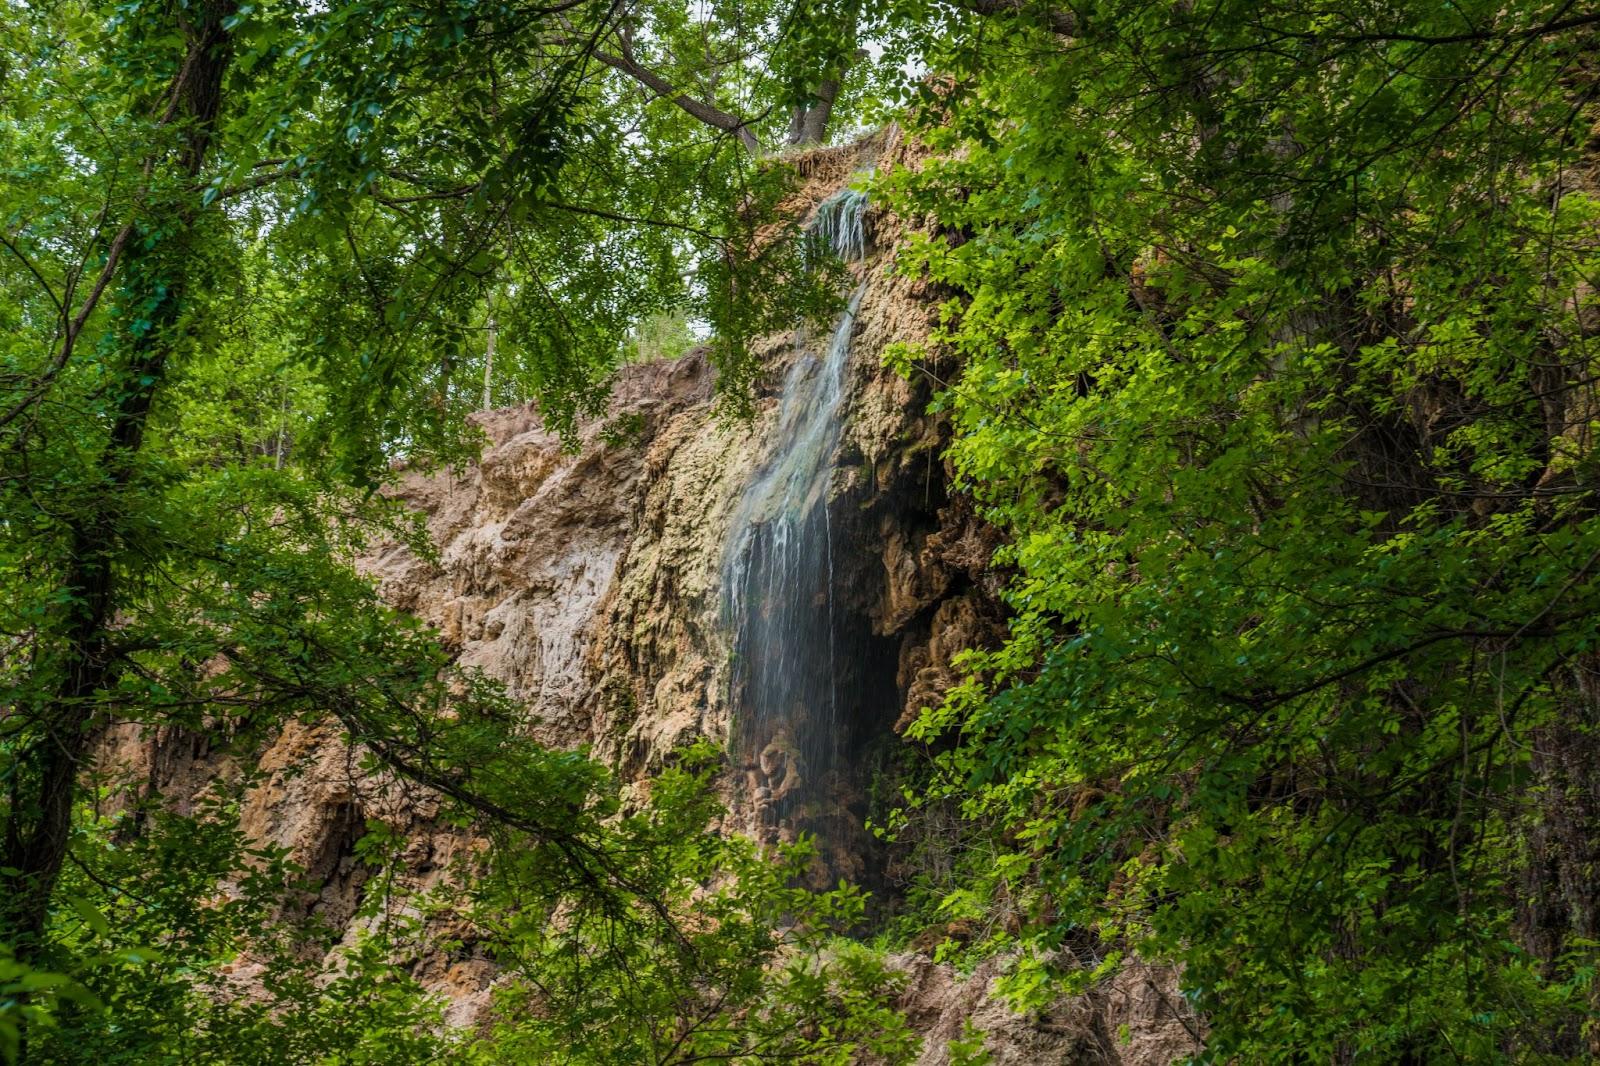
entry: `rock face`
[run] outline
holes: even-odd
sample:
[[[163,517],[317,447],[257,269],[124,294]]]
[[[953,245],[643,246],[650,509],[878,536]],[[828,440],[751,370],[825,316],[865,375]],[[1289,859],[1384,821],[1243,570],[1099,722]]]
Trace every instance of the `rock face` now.
[[[587,746],[628,780],[641,779],[696,737],[732,743],[734,766],[726,782],[733,830],[778,839],[807,828],[823,838],[818,879],[848,876],[882,887],[893,866],[861,830],[873,756],[896,743],[895,733],[954,680],[949,660],[956,651],[994,639],[1002,622],[995,595],[1001,579],[988,566],[997,541],[962,498],[947,498],[939,421],[925,412],[929,389],[881,368],[886,346],[927,335],[935,304],[921,286],[887,271],[901,222],[868,214],[862,256],[849,266],[860,294],[840,400],[843,413],[827,486],[839,611],[859,635],[855,673],[872,681],[847,727],[851,767],[836,769],[802,806],[783,801],[795,767],[773,735],[741,739],[723,585],[726,547],[745,488],[773,451],[779,382],[804,345],[794,334],[766,338],[761,355],[775,370],[751,425],[717,417],[712,370],[702,355],[626,368],[618,377],[609,415],[582,426],[577,450],[567,451],[529,407],[479,415],[488,443],[475,466],[432,474],[398,471],[389,491],[424,516],[438,559],[430,562],[398,544],[377,545],[361,563],[389,602],[436,626],[462,662],[501,680],[527,708],[529,732],[551,746]],[[354,842],[370,814],[410,829],[407,878],[420,888],[434,883],[470,840],[435,826],[430,799],[363,778],[335,728],[293,724],[259,757],[260,780],[247,791],[242,828],[256,839],[284,846],[322,888],[305,906],[338,928],[349,925],[362,889]],[[1156,1063],[1193,1051],[1186,1029],[1151,996],[1172,995],[1170,975],[1070,1003],[1072,1041],[1048,1029],[1062,1021],[1011,1016],[990,993],[987,971],[962,980],[924,956],[907,955],[906,1008],[930,1039],[925,1064],[941,1063],[965,1016],[993,1026],[999,1062]],[[176,736],[113,737],[112,755],[170,797],[191,796],[230,768]],[[864,168],[915,165],[915,155],[889,135],[810,153],[795,162],[804,177],[793,205],[802,218]],[[481,959],[436,957],[419,963],[418,977],[450,998],[452,1021],[469,1023],[486,1004],[493,969]],[[1124,1021],[1134,1037],[1115,1048]]]
[[[576,453],[565,452],[528,407],[480,415],[489,442],[478,464],[458,473],[398,475],[390,491],[424,515],[440,556],[436,566],[398,545],[382,545],[363,562],[387,600],[437,626],[465,664],[483,669],[529,705],[531,730],[550,744],[588,744],[628,776],[648,772],[689,739],[730,737],[730,670],[722,569],[731,524],[752,472],[772,455],[779,381],[806,341],[793,334],[765,338],[759,354],[775,370],[749,426],[716,417],[711,370],[701,355],[626,368],[619,374],[609,417],[584,425]],[[845,415],[829,488],[837,542],[850,544],[837,584],[851,592],[849,607],[885,645],[891,675],[909,661],[921,703],[936,694],[942,663],[929,669],[928,644],[938,630],[941,650],[973,642],[996,617],[991,598],[978,591],[992,546],[963,504],[946,502],[937,421],[924,413],[928,391],[881,369],[880,356],[888,343],[925,336],[934,310],[917,285],[887,273],[896,224],[877,218],[869,252],[850,267],[861,286],[842,403]],[[866,165],[892,166],[905,152],[880,137],[849,148],[810,152],[796,200],[814,207]],[[910,689],[902,683],[882,713],[886,729],[900,716]]]
[[[774,840],[811,830],[824,842],[817,880],[846,876],[872,882],[883,865],[863,827],[873,752],[950,682],[949,654],[989,637],[998,621],[987,563],[995,543],[962,502],[946,500],[937,421],[924,413],[928,389],[883,370],[880,356],[889,344],[926,335],[934,307],[920,287],[887,271],[899,223],[871,216],[850,269],[858,287],[841,396],[842,427],[831,450],[827,492],[841,653],[836,667],[854,696],[843,730],[853,772],[800,763],[783,731],[741,732],[724,574],[729,542],[748,485],[774,459],[781,385],[790,366],[829,339],[815,332],[767,337],[759,354],[774,369],[751,425],[716,417],[710,369],[699,355],[622,371],[609,417],[583,427],[579,451],[567,454],[527,408],[483,415],[489,442],[478,465],[456,474],[399,474],[391,491],[425,516],[440,559],[436,566],[393,544],[380,548],[364,563],[389,601],[438,626],[464,662],[500,679],[529,707],[531,731],[549,744],[586,745],[628,779],[646,775],[687,742],[704,736],[731,746],[737,765],[727,784],[736,829]],[[866,166],[906,165],[908,153],[885,137],[847,148],[812,152],[800,162],[806,176],[790,208],[802,220]]]
[[[583,425],[577,451],[566,451],[529,408],[489,412],[478,417],[489,441],[477,464],[459,473],[401,474],[389,491],[426,516],[430,536],[440,555],[436,566],[397,544],[382,545],[362,563],[388,601],[436,626],[462,662],[504,682],[512,696],[529,706],[529,729],[546,744],[572,746],[604,741],[607,727],[595,720],[593,651],[612,620],[617,588],[634,577],[619,566],[639,536],[641,496],[656,497],[665,464],[689,465],[703,478],[690,498],[674,503],[689,520],[705,522],[704,514],[687,514],[730,490],[723,483],[741,475],[740,441],[732,433],[692,433],[710,426],[711,373],[703,358],[693,355],[682,360],[630,367],[618,379],[610,417]],[[687,530],[689,553],[715,547]],[[694,455],[676,455],[691,444],[699,449]]]
[[[1044,1063],[1078,1066],[1164,1066],[1202,1051],[1203,1029],[1175,988],[1172,973],[1132,962],[1087,995],[1063,999],[1047,1010],[1030,1016],[1011,1011],[994,992],[999,963],[990,960],[965,977],[919,953],[895,958],[909,979],[901,1006],[915,1030],[924,1035],[924,1047],[916,1066],[948,1066],[951,1042],[961,1039],[968,1026],[982,1033],[992,1066],[1037,1066]]]

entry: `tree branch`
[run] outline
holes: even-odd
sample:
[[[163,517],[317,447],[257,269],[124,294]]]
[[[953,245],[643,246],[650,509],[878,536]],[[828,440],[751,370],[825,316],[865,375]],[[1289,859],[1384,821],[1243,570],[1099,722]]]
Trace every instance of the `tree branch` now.
[[[66,309],[62,300],[32,261],[7,237],[0,235],[0,243],[18,259],[36,280],[56,308],[59,316],[64,319],[66,315]]]
[[[637,62],[624,42],[624,55],[615,55],[598,48],[591,49],[590,55],[600,62],[631,77],[706,125],[736,135],[744,146],[753,153],[759,149],[759,141],[749,129],[747,122],[706,102],[678,91],[661,75]]]
[[[134,230],[134,223],[128,222],[119,230],[108,249],[106,261],[90,293],[80,306],[77,312],[66,324],[64,336],[56,357],[32,388],[9,410],[0,419],[0,428],[4,427],[30,408],[36,399],[44,393],[59,375],[70,359],[77,339],[88,319],[97,306],[117,268],[123,251]]]
[[[1057,35],[1069,37],[1076,36],[1079,29],[1076,17],[1072,12],[1048,6],[1032,6],[1025,0],[949,0],[953,5],[981,16],[1029,14],[1041,18],[1049,30]]]

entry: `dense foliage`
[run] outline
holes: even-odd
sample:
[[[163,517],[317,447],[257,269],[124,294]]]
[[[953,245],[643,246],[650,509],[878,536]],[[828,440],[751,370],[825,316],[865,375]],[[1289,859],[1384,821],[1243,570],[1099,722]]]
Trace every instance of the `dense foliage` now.
[[[305,916],[297,871],[238,831],[237,799],[220,778],[200,810],[172,811],[151,781],[101,779],[100,755],[137,736],[242,762],[286,726],[332,720],[360,747],[363,777],[426,790],[463,832],[502,838],[517,890],[553,945],[594,935],[576,916],[597,910],[610,930],[596,954],[624,974],[625,928],[693,974],[712,956],[738,992],[703,1013],[791,1019],[772,1032],[875,1010],[887,977],[815,958],[771,996],[755,977],[801,948],[738,927],[738,906],[823,937],[843,903],[789,895],[753,854],[725,870],[702,803],[665,788],[662,802],[624,812],[608,775],[580,755],[547,751],[520,736],[523,711],[482,678],[457,670],[436,637],[384,607],[352,561],[377,536],[430,550],[415,523],[375,490],[395,462],[459,461],[478,445],[467,415],[487,398],[538,401],[548,424],[564,432],[601,406],[631,329],[653,315],[694,313],[717,327],[729,389],[752,373],[740,339],[833,298],[802,269],[798,245],[748,239],[787,180],[781,169],[758,169],[733,131],[690,123],[601,58],[647,21],[663,61],[686,28],[674,4],[625,13],[610,5],[61,0],[0,8],[0,285],[0,680],[0,1053],[34,1062],[430,1061],[454,1045],[403,966],[407,940],[388,892],[365,893],[367,940],[338,954]],[[687,936],[685,893],[715,878],[748,887],[721,927]],[[806,94],[769,77],[740,89],[738,104],[773,112]],[[362,836],[365,859],[387,862],[376,823]],[[656,995],[689,995],[663,964]],[[670,819],[675,835],[638,839],[650,819]],[[814,1049],[838,1057],[850,1027]],[[493,365],[484,334],[492,318],[500,335]]]
[[[892,181],[901,206],[937,220],[904,263],[953,291],[934,352],[962,367],[940,402],[955,421],[954,470],[1008,540],[1010,634],[1003,646],[969,657],[970,680],[915,726],[918,737],[946,744],[940,789],[989,830],[944,906],[1025,950],[1010,983],[1023,1002],[1038,1004],[1130,952],[1182,964],[1182,984],[1209,1024],[1207,1055],[1222,1061],[1458,1062],[1576,1060],[1596,1052],[1600,714],[1600,534],[1594,445],[1600,202],[1594,196],[1597,19],[1571,3],[1151,3],[980,5],[984,18],[954,24],[935,61],[953,76],[917,87],[937,161]]]
[[[872,194],[921,226],[899,259],[946,301],[938,335],[899,358],[939,383],[956,482],[1005,536],[1009,637],[966,658],[968,678],[912,729],[939,769],[901,816],[918,833],[960,808],[954,868],[918,887],[935,915],[1012,959],[1007,988],[1027,1007],[1086,985],[1132,954],[1176,965],[1216,1061],[1575,1061],[1600,1053],[1600,513],[1596,509],[1599,17],[1571,0],[1072,0],[522,3],[517,0],[4,0],[0,51],[0,1054],[45,1062],[897,1062],[914,1052],[882,959],[833,935],[862,920],[860,894],[795,889],[804,846],[773,855],[716,834],[706,752],[688,752],[639,799],[584,757],[528,742],[503,691],[454,665],[434,635],[384,607],[352,562],[378,536],[428,549],[420,529],[375,490],[394,462],[459,462],[478,444],[467,415],[481,403],[533,400],[560,431],[599,409],[619,363],[678,353],[705,327],[731,410],[746,410],[758,367],[744,342],[831,307],[832,287],[770,213],[789,187],[785,167],[755,162],[764,145],[814,144],[882,102],[931,150],[921,166],[879,175]],[[140,729],[243,758],[282,728],[331,720],[359,746],[367,781],[428,792],[443,821],[476,840],[450,890],[423,899],[374,874],[342,954],[296,908],[299,872],[237,829],[243,780],[220,781],[192,812],[100,775],[99,752]],[[488,956],[510,976],[483,1032],[451,1031],[408,968],[420,944]],[[360,849],[374,871],[397,869],[407,827],[372,820]],[[982,1058],[974,1033],[951,1053]]]

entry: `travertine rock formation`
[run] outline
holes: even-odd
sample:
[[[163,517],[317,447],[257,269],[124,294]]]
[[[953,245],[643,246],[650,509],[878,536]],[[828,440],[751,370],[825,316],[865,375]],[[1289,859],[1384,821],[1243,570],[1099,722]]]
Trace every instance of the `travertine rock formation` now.
[[[422,514],[438,553],[436,564],[395,543],[376,546],[361,563],[390,602],[436,626],[462,662],[503,681],[527,707],[530,732],[549,745],[588,746],[629,780],[642,778],[692,738],[731,739],[729,645],[722,603],[722,567],[730,523],[744,487],[770,448],[775,397],[767,395],[750,426],[717,417],[711,368],[700,353],[679,360],[627,367],[619,376],[610,413],[583,426],[576,451],[565,450],[528,406],[480,415],[487,442],[479,462],[461,471],[398,472],[389,491]],[[886,270],[900,222],[872,215],[869,253],[850,267],[865,286],[854,330],[831,495],[836,542],[850,546],[838,569],[844,607],[864,622],[882,697],[853,729],[858,745],[893,743],[893,733],[951,684],[950,656],[993,638],[1000,620],[989,561],[997,542],[963,500],[947,498],[938,420],[925,413],[928,387],[882,370],[879,358],[889,343],[925,336],[934,311],[927,292]],[[242,826],[254,837],[287,848],[321,887],[305,907],[338,928],[349,924],[361,894],[363,874],[352,849],[368,815],[409,829],[408,876],[417,887],[433,884],[472,841],[435,825],[428,797],[365,778],[334,727],[293,724],[259,758],[260,781],[248,793]],[[1099,998],[1066,1005],[1067,1022],[1009,1016],[989,992],[987,970],[961,981],[923,956],[908,955],[906,1006],[931,1039],[926,1064],[938,1064],[965,1016],[994,1028],[1001,1062],[1154,1063],[1188,1051],[1185,1032],[1139,985],[1143,970]],[[178,803],[232,768],[178,736],[116,737],[112,756]],[[866,781],[840,773],[829,810],[809,810],[807,825],[824,836],[824,872],[882,881],[884,864],[862,832]],[[727,785],[734,830],[781,837],[795,829],[773,810],[788,769],[773,752],[737,751]],[[796,196],[801,213],[847,183],[858,168],[915,164],[908,150],[882,135],[856,146],[812,152],[796,163],[806,178]],[[451,1000],[450,1019],[465,1024],[486,1005],[493,967],[469,954],[423,958],[417,975]],[[1060,1024],[1101,1043],[1126,1020],[1135,1039],[1120,1052],[1083,1051],[1048,1028]],[[764,342],[775,383],[797,347],[792,335]]]

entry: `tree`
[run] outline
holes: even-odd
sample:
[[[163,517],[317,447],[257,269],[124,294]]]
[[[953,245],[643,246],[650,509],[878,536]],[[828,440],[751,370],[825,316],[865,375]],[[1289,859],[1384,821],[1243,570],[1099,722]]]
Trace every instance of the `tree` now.
[[[399,535],[426,550],[414,525],[374,491],[397,458],[423,464],[471,455],[479,353],[468,332],[492,292],[504,336],[495,373],[541,403],[548,424],[565,431],[601,407],[630,326],[652,313],[686,305],[717,322],[758,321],[786,289],[758,278],[793,274],[775,253],[751,265],[736,253],[785,177],[756,171],[725,142],[654,126],[651,111],[612,91],[593,55],[618,14],[606,4],[235,3],[231,0],[176,0],[128,5],[70,2],[6,7],[5,167],[0,189],[7,338],[0,353],[0,630],[6,643],[0,739],[6,793],[0,801],[0,933],[20,974],[81,972],[86,963],[73,903],[113,873],[94,841],[107,829],[87,801],[85,776],[97,744],[118,723],[180,731],[244,753],[292,716],[333,715],[382,770],[431,788],[469,817],[505,826],[561,871],[560,884],[612,906],[652,906],[585,807],[589,764],[515,742],[515,711],[494,688],[460,676],[434,638],[385,609],[350,564],[371,535]],[[181,976],[240,930],[229,926],[214,939],[198,932],[172,970]],[[220,860],[184,889],[202,898],[240,870]],[[165,870],[122,864],[112,899]],[[710,261],[689,285],[684,267],[699,255]]]
[[[98,278],[75,309],[76,276],[55,290],[20,250],[15,252],[54,305],[50,352],[42,368],[21,378],[0,420],[0,425],[16,427],[8,445],[19,463],[38,462],[44,434],[31,418],[72,363],[80,337],[108,289],[116,301],[95,414],[100,430],[84,442],[93,479],[70,512],[55,514],[29,493],[10,514],[45,532],[58,557],[46,562],[25,548],[15,554],[23,564],[43,562],[52,576],[43,603],[23,603],[36,611],[37,623],[7,630],[23,656],[5,738],[15,753],[5,820],[3,864],[9,884],[4,919],[8,934],[26,959],[43,936],[48,907],[68,849],[77,780],[96,729],[91,703],[117,683],[115,640],[120,605],[114,587],[119,541],[145,474],[141,462],[153,402],[182,329],[181,316],[205,224],[196,203],[181,190],[200,177],[216,128],[231,48],[223,24],[235,11],[225,3],[198,6],[175,26],[177,68],[156,97],[145,126],[156,148],[139,164],[146,186],[135,193],[151,221],[121,220],[106,247]]]
[[[651,781],[651,804],[616,823],[617,842],[655,898],[665,899],[678,922],[664,925],[661,915],[640,908],[624,914],[572,903],[570,895],[541,893],[549,868],[517,849],[500,849],[497,868],[471,882],[470,901],[448,901],[452,914],[466,913],[508,978],[499,988],[490,1036],[463,1049],[469,1063],[542,1062],[558,1058],[588,1066],[648,1062],[671,1066],[710,1061],[761,1063],[909,1062],[920,1044],[893,1003],[904,982],[873,949],[840,936],[863,921],[866,895],[848,884],[823,893],[797,887],[814,851],[809,839],[768,852],[746,839],[706,831],[728,813],[712,798],[719,753],[703,745],[678,754],[678,762]]]
[[[1025,1001],[1049,997],[1132,951],[1181,964],[1185,991],[1209,1019],[1207,1057],[1245,1061],[1569,1061],[1593,1051],[1596,900],[1591,888],[1600,810],[1594,803],[1597,521],[1592,441],[1597,206],[1582,179],[1595,100],[1594,17],[1559,2],[1510,4],[960,4],[922,41],[946,79],[907,86],[939,156],[919,174],[896,176],[884,191],[940,227],[909,250],[904,264],[954,291],[938,341],[963,367],[940,401],[956,426],[950,461],[1006,538],[1013,625],[1003,647],[968,657],[969,681],[923,715],[916,735],[943,746],[943,795],[963,804],[1001,858],[974,869],[949,904],[1015,913],[1027,953],[1011,984]]]
[[[871,14],[860,1],[826,2],[803,0],[797,3],[717,4],[705,8],[674,3],[631,3],[615,21],[593,57],[635,82],[654,98],[667,101],[701,124],[735,137],[753,154],[765,145],[814,146],[827,143],[837,105],[849,96],[848,79],[864,84],[871,76],[858,47]]]

